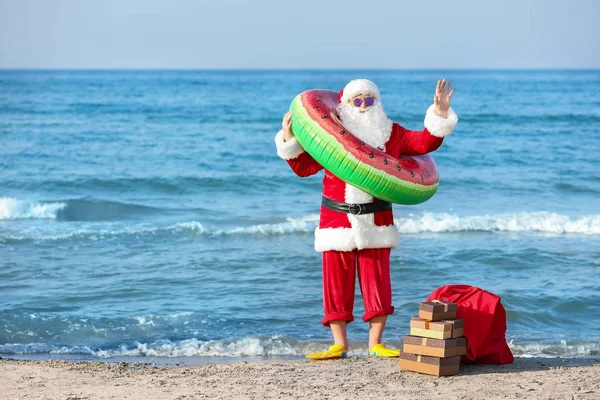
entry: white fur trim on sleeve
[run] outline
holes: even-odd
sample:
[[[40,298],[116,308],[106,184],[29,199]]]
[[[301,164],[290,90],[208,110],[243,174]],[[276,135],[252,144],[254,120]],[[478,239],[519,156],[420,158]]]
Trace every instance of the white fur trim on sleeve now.
[[[427,130],[434,136],[439,137],[445,137],[451,134],[456,125],[458,121],[458,117],[452,108],[450,107],[448,111],[448,117],[444,118],[437,115],[434,110],[436,106],[432,105],[428,109],[424,121],[424,125]]]
[[[305,151],[295,137],[287,141],[284,141],[283,130],[280,130],[275,137],[275,142],[277,149],[277,155],[284,160],[288,160],[293,159],[297,157]]]

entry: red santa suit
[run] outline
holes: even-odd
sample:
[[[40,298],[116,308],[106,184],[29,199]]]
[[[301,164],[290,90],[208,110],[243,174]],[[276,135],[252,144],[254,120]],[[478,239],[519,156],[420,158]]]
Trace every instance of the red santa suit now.
[[[365,309],[363,319],[365,323],[375,316],[392,314],[394,310],[391,299],[390,264],[390,250],[399,244],[399,234],[394,222],[391,208],[369,214],[356,215],[337,211],[321,206],[319,225],[315,232],[315,250],[323,253],[323,286],[325,318],[321,322],[327,327],[331,321],[341,320],[354,321],[353,313],[356,273],[357,271]],[[377,147],[394,157],[402,155],[421,155],[434,151],[442,144],[443,138],[451,133],[458,119],[451,108],[447,119],[437,116],[432,105],[427,111],[424,122],[425,130],[412,131],[390,121],[379,135],[359,137],[370,145]],[[295,138],[285,141],[281,130],[275,137],[278,156],[287,161],[294,173],[301,177],[312,176],[324,168],[300,146]],[[362,204],[381,201],[338,178],[329,171],[325,170],[322,193],[324,197],[338,202]],[[340,94],[340,103],[343,104],[358,94],[370,94],[379,101],[379,91],[372,81],[360,79],[350,82]],[[344,114],[340,113],[341,121],[354,135],[359,126],[353,130],[349,120],[344,120]]]

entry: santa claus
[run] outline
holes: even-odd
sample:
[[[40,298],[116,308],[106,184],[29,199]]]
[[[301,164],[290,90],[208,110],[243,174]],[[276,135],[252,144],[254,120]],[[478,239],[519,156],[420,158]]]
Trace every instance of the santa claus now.
[[[365,310],[363,320],[369,323],[369,354],[382,357],[398,357],[399,350],[387,348],[381,341],[388,315],[393,313],[390,273],[390,250],[398,245],[399,235],[394,224],[391,203],[377,199],[340,179],[325,169],[319,225],[315,233],[315,250],[322,253],[324,316],[322,324],[331,328],[334,344],[325,352],[306,355],[312,359],[345,358],[348,348],[346,325],[354,320],[353,311],[355,292],[355,280],[357,272]],[[381,104],[380,93],[376,85],[368,79],[357,79],[348,83],[338,96],[337,115],[331,114],[334,119],[362,141],[395,157],[402,155],[422,155],[436,150],[457,124],[458,118],[450,106],[450,101],[454,91],[446,80],[438,81],[433,105],[427,110],[424,121],[425,130],[417,131],[408,130],[388,118]],[[324,168],[306,152],[294,137],[291,126],[291,111],[283,117],[282,130],[274,137],[278,155],[286,161],[298,176],[305,177],[315,174]]]

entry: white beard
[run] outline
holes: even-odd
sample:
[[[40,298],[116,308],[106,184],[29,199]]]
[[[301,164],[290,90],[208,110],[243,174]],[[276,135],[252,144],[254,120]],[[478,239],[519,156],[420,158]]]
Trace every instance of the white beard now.
[[[337,108],[342,124],[355,136],[366,143],[385,152],[385,145],[390,138],[393,122],[386,115],[380,102],[378,100],[375,105],[367,109],[362,113],[355,107],[346,102],[339,104]]]

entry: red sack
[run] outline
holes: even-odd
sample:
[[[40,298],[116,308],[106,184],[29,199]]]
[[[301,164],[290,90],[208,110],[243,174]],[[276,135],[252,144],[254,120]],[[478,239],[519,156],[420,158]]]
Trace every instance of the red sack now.
[[[505,334],[506,330],[506,312],[501,303],[500,297],[474,286],[462,285],[445,285],[433,291],[426,301],[443,300],[458,303],[457,318],[464,319],[464,334],[467,338],[467,354],[461,357],[461,362],[466,363],[493,364],[501,364],[512,363],[514,358],[506,342]]]

